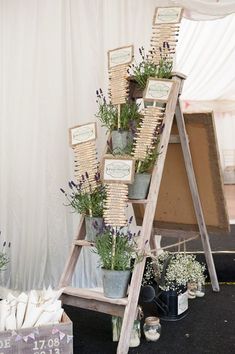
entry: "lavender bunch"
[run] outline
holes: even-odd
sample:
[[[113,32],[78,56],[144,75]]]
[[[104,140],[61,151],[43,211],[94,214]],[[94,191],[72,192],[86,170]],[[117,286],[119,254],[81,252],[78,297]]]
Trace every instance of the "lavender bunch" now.
[[[117,270],[126,270],[131,268],[132,264],[131,260],[133,259],[140,260],[140,256],[138,251],[136,242],[134,238],[140,235],[131,232],[129,227],[131,223],[133,217],[131,217],[128,223],[128,227],[117,228],[119,229],[104,224],[101,229],[98,230],[98,234],[96,240],[96,249],[93,251],[100,256],[100,264],[104,269]]]
[[[160,57],[161,58],[159,62],[157,74],[158,79],[159,78],[171,78],[172,75],[173,63],[170,46],[168,42],[163,42],[163,46],[161,47],[159,47]]]
[[[109,131],[118,130],[118,110],[116,105],[115,107],[112,103],[108,103],[103,93],[102,89],[98,89],[96,92],[97,99],[96,101],[98,105],[98,111],[96,117],[101,121],[102,125],[106,127]],[[136,126],[138,125],[140,120],[139,105],[134,102],[127,102],[121,105],[120,116],[120,130],[130,131],[133,132],[136,130]]]
[[[69,189],[69,193],[65,192],[65,190],[61,188],[61,191],[65,196],[68,202],[67,206],[71,206],[75,212],[80,214],[85,215],[96,217],[103,217],[103,212],[104,202],[106,198],[106,189],[104,185],[101,184],[99,171],[95,174],[94,179],[96,182],[96,186],[95,188],[91,186],[89,177],[87,171],[82,177],[78,184],[73,181],[68,182]]]
[[[154,63],[152,59],[157,53],[157,49],[154,48],[146,55],[144,47],[139,48],[139,52],[141,59],[140,63],[130,65],[129,72],[133,77],[138,84],[141,89],[144,89],[146,86],[148,78],[152,77],[153,78],[170,78],[172,72],[173,62],[171,58],[171,50],[168,42],[163,42],[163,46],[158,48],[160,56],[160,60],[158,64]]]

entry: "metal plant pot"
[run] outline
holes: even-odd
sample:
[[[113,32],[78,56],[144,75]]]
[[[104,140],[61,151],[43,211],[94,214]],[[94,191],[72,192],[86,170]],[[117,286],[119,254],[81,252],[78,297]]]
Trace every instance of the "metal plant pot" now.
[[[95,241],[96,239],[97,234],[99,229],[101,229],[104,221],[105,220],[101,217],[95,217],[85,216],[86,237],[85,239],[91,241]],[[95,222],[97,226],[96,227],[94,226]]]
[[[103,273],[103,284],[104,296],[108,297],[109,298],[123,298],[127,296],[127,290],[130,278],[130,270],[126,270],[122,271],[112,270],[102,269]]]
[[[147,173],[136,173],[135,175],[133,184],[132,184],[128,186],[129,192],[128,194],[129,198],[130,199],[146,199],[148,194],[149,186],[151,178],[151,174]]]
[[[116,130],[111,133],[112,141],[112,149],[115,154],[121,153],[126,150],[128,146],[132,144],[133,140],[133,137],[131,132],[127,131],[120,131]]]

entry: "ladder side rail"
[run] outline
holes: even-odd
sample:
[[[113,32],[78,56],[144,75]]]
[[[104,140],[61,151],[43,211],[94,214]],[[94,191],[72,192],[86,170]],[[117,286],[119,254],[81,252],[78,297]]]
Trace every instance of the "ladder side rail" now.
[[[141,233],[141,248],[144,252],[147,243],[149,243],[152,231],[152,227],[155,213],[160,186],[168,144],[170,139],[171,130],[180,86],[180,83],[175,81],[173,85],[171,96],[167,104],[165,114],[165,125],[159,143],[159,155],[153,171],[149,190],[148,199],[145,210]],[[131,332],[136,313],[143,274],[145,266],[145,258],[143,261],[135,265],[130,286],[128,298],[128,303],[125,310],[123,320],[121,332],[117,350],[117,354],[124,354],[128,353]]]
[[[193,167],[192,159],[190,151],[188,139],[185,137],[187,136],[185,124],[179,101],[178,101],[175,112],[177,125],[181,142],[182,150],[190,189],[197,221],[201,237],[201,239],[204,251],[210,277],[213,290],[218,292],[220,290],[216,272],[210,244],[207,230],[204,218],[202,207],[200,200],[197,184]]]
[[[59,282],[59,288],[65,287],[71,284],[72,279],[79,255],[81,251],[81,246],[79,246],[75,244],[73,244],[70,251],[68,258]],[[75,241],[84,239],[85,237],[85,220],[84,216],[81,216],[78,228],[77,237],[76,235]]]

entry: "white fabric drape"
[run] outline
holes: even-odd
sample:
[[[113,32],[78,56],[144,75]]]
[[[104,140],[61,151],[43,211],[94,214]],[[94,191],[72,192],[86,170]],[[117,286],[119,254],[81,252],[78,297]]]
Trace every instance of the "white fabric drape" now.
[[[2,284],[14,289],[25,289],[38,288],[45,284],[57,284],[58,278],[62,271],[65,256],[73,236],[71,217],[64,206],[58,188],[63,185],[67,179],[72,162],[69,158],[69,154],[67,146],[67,128],[74,116],[73,93],[71,70],[71,32],[69,26],[69,2],[65,1],[0,1],[0,40],[1,46],[0,113],[0,228],[2,232],[2,238],[11,241],[10,263],[6,272],[1,272]]]
[[[0,0],[0,200],[0,226],[2,240],[11,241],[11,259],[7,272],[0,272],[0,285],[13,289],[25,290],[51,284],[56,286],[63,269],[77,225],[78,217],[63,205],[64,199],[59,189],[66,186],[67,181],[73,177],[73,155],[68,143],[68,127],[95,120],[96,104],[95,90],[100,87],[107,89],[107,49],[134,43],[136,54],[140,45],[148,49],[151,32],[151,25],[156,1],[126,0]],[[234,43],[232,34],[235,28],[234,14],[216,22],[219,27],[215,35],[215,28],[209,27],[209,34],[205,34],[207,23],[195,23],[184,20],[182,24],[182,33],[179,44],[176,69],[188,75],[182,97],[187,101],[207,100],[211,102],[215,100],[229,100],[234,105],[234,79],[235,71],[233,67]],[[96,263],[84,272],[78,271],[74,279],[76,285],[95,285],[87,282],[86,274],[92,272],[96,273]],[[100,152],[105,143],[105,129],[98,124],[98,147]]]
[[[235,26],[235,15],[231,15],[222,19],[214,21],[202,21],[194,22],[183,19],[180,32],[176,61],[176,70],[185,73],[188,77],[184,85],[184,90],[181,99],[187,102],[183,109],[196,110],[213,110],[217,112],[226,112],[235,110],[235,70],[233,69],[235,61],[235,38],[234,34]]]
[[[184,12],[183,16],[188,19],[193,20],[214,20],[226,16],[235,12],[235,2],[232,0],[156,0],[156,6],[179,6],[184,8]]]

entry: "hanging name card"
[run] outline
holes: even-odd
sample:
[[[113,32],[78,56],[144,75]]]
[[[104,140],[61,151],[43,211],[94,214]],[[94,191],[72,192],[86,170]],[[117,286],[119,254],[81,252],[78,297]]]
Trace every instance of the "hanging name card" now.
[[[102,176],[103,181],[107,183],[113,183],[118,182],[116,183],[131,184],[133,181],[134,176],[135,160],[133,159],[124,158],[120,157],[116,158],[112,156],[110,157],[106,156],[108,157],[104,157],[103,161]]]
[[[173,24],[180,23],[183,13],[183,8],[179,7],[166,7],[162,8],[156,8],[153,23],[154,25],[159,24]]]
[[[75,126],[69,129],[69,138],[70,144],[72,147],[78,144],[79,144],[94,140],[96,139],[96,123],[91,123],[87,124],[78,126]]]
[[[172,88],[174,83],[170,80],[164,79],[155,79],[149,78],[147,83],[146,88],[143,94],[143,99],[146,101],[152,102],[154,101],[167,102],[168,99]]]
[[[108,51],[108,65],[109,69],[113,68],[120,65],[129,64],[131,63],[133,58],[134,52],[133,45],[131,45],[129,46],[122,47],[112,50]]]

